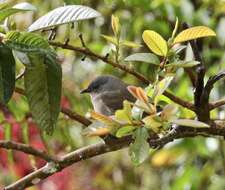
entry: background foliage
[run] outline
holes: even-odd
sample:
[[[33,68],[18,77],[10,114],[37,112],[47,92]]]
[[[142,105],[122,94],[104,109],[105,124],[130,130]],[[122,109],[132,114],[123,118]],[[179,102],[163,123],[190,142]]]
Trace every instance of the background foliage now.
[[[68,190],[85,189],[102,189],[106,190],[115,189],[157,189],[173,190],[188,189],[209,189],[218,190],[225,189],[224,177],[225,173],[225,152],[223,139],[200,138],[179,140],[158,151],[152,151],[150,157],[145,163],[138,167],[133,166],[126,150],[110,153],[75,165],[49,178],[38,186],[29,189],[64,189]],[[157,31],[165,38],[169,38],[174,26],[176,16],[180,21],[184,21],[193,26],[202,25],[208,26],[217,32],[217,38],[202,39],[198,40],[198,46],[202,52],[202,56],[208,69],[207,76],[217,73],[221,68],[225,68],[225,2],[221,0],[190,1],[186,0],[121,0],[116,1],[110,0],[101,1],[81,0],[69,0],[61,1],[55,0],[41,1],[29,0],[38,10],[34,12],[19,13],[9,18],[14,22],[11,27],[25,31],[34,20],[51,10],[64,4],[83,4],[98,10],[104,16],[88,21],[76,23],[74,29],[70,29],[70,44],[81,45],[78,35],[82,33],[87,46],[97,53],[106,54],[113,47],[102,38],[100,34],[112,35],[110,16],[114,14],[120,18],[122,38],[143,44],[141,35],[144,30],[149,29]],[[13,98],[9,103],[9,113],[0,112],[0,139],[11,139],[21,142],[28,142],[35,147],[47,150],[55,154],[61,154],[98,141],[99,138],[88,138],[81,135],[82,128],[80,124],[69,119],[64,115],[60,114],[54,134],[50,137],[41,133],[30,117],[27,101],[24,97],[14,93]],[[88,110],[92,109],[89,97],[79,94],[80,90],[87,86],[90,80],[101,74],[112,74],[121,78],[128,83],[135,85],[142,86],[135,78],[100,61],[87,58],[83,61],[82,56],[73,52],[60,49],[56,49],[62,61],[63,75],[63,85],[62,105],[84,115]],[[29,173],[33,167],[39,167],[45,163],[22,153],[0,150],[0,188]],[[176,79],[170,87],[179,96],[191,101],[192,91],[189,79],[180,71]],[[149,64],[134,63],[133,67],[146,76],[151,77],[151,68]],[[224,96],[225,92],[224,87],[225,83],[220,82],[212,94],[212,99],[217,99]],[[61,26],[57,33],[56,39],[63,42],[68,36],[68,31],[66,26]],[[212,115],[219,116],[224,120],[224,107],[213,112]],[[124,48],[122,53],[125,57],[131,54],[131,48]],[[147,46],[133,51],[148,52]],[[17,74],[21,73],[23,66],[16,65]],[[185,56],[193,57],[191,52],[188,48]],[[185,117],[191,117],[194,113],[184,112]],[[23,86],[22,81],[18,80],[16,86]],[[11,1],[15,4],[20,1]]]

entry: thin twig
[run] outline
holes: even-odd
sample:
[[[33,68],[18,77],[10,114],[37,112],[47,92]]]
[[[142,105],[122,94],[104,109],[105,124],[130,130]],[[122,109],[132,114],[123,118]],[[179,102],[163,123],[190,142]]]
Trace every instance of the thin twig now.
[[[81,43],[84,48],[86,48],[86,45],[84,41],[83,36],[82,34],[79,34],[79,36]]]
[[[90,125],[92,122],[83,116],[75,112],[70,110],[70,109],[62,107],[61,110],[62,113],[66,115],[70,118],[81,123],[82,124],[86,126]],[[16,92],[20,94],[25,95],[25,91],[21,88],[17,87],[15,88],[15,92]]]
[[[24,76],[25,72],[25,70],[23,70],[20,74],[19,73],[17,77],[16,75],[16,81],[20,79]]]
[[[54,40],[56,36],[57,31],[57,27],[55,27],[51,29],[48,37],[48,40]]]
[[[49,43],[54,46],[82,53],[82,54],[95,58],[99,59],[112,66],[128,73],[134,76],[141,81],[146,84],[148,85],[153,81],[151,81],[141,74],[123,64],[119,64],[113,61],[108,59],[108,56],[104,56],[97,54],[93,52],[89,49],[80,47],[73,46],[68,44],[64,44],[59,42],[54,42],[50,41]],[[193,111],[194,109],[194,105],[174,95],[167,91],[165,91],[164,94],[166,96],[176,103],[185,107]]]
[[[118,68],[133,75],[138,78],[138,79],[146,84],[149,84],[150,82],[149,80],[139,73],[128,67],[126,65],[118,64],[108,59],[108,57],[100,55],[97,54],[86,48],[78,47],[67,44],[65,44],[58,42],[54,42],[50,41],[49,44],[58,47],[74,51],[79,52],[88,56],[99,59],[107,63],[116,68]]]
[[[174,102],[180,105],[193,111],[195,111],[195,107],[191,102],[185,101],[177,96],[176,96],[173,94],[167,91],[166,90],[163,94]]]
[[[223,70],[217,74],[211,77],[210,77],[205,86],[205,95],[206,93],[208,97],[215,83],[220,80],[224,78],[225,78],[225,69]]]
[[[37,157],[41,158],[46,161],[48,162],[50,161],[54,162],[58,162],[58,159],[57,159],[52,156],[51,156],[44,151],[38,150],[28,145],[16,142],[4,140],[0,140],[0,147],[3,148],[11,150],[15,150],[23,152]]]
[[[86,118],[82,116],[81,115],[76,113],[77,112],[72,112],[70,109],[62,107],[61,110],[61,112],[68,116],[69,118],[77,121],[81,123],[86,126],[89,126],[92,122]]]
[[[204,98],[204,102],[208,103],[209,102],[209,98],[211,91],[213,88],[215,83],[224,78],[225,78],[225,70],[222,70],[222,71],[215,75],[209,78],[204,88],[204,91],[202,96],[204,96],[201,98]]]
[[[218,100],[214,102],[211,102],[210,105],[210,110],[212,110],[221,106],[225,105],[225,98]]]

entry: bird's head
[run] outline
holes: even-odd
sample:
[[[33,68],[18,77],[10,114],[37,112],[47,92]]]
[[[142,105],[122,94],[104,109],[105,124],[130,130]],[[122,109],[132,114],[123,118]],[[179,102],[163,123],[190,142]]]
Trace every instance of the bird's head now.
[[[81,94],[85,93],[96,94],[103,93],[107,91],[111,91],[118,90],[119,87],[124,84],[117,78],[109,75],[102,75],[104,76],[100,76],[95,79],[89,84],[87,88],[81,91]]]

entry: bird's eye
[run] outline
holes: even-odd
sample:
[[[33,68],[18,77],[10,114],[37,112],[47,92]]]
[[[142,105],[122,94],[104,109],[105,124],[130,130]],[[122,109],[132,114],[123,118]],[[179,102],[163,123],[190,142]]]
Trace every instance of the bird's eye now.
[[[95,84],[91,86],[91,91],[95,92],[99,90],[100,86],[101,85]]]

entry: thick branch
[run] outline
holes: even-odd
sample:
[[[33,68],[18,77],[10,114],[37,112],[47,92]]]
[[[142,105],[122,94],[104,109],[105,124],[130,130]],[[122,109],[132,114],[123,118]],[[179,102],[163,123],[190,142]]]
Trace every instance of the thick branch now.
[[[40,181],[46,178],[77,162],[99,155],[109,152],[115,151],[123,148],[128,146],[132,142],[132,138],[129,136],[124,138],[116,139],[111,139],[106,143],[102,142],[94,145],[90,145],[86,147],[77,150],[68,154],[61,158],[58,163],[49,163],[45,166],[37,170],[5,188],[5,190],[22,190],[30,186],[34,185]],[[166,144],[180,138],[190,137],[194,137],[199,135],[206,136],[211,136],[216,135],[225,137],[225,128],[224,128],[214,126],[210,128],[198,128],[178,127],[173,130],[162,138],[149,140],[150,146],[154,148],[158,147],[162,147]]]
[[[4,190],[22,190],[26,188],[27,187],[34,185],[40,181],[52,175],[57,172],[61,171],[62,169],[82,160],[85,160],[89,158],[109,152],[121,149],[124,147],[128,146],[132,139],[130,137],[128,138],[124,138],[116,140],[110,144],[106,144],[103,142],[94,145],[90,145],[86,147],[77,150],[66,155],[62,158],[61,162],[57,164],[51,163],[46,164],[45,166],[33,172],[21,179],[11,185],[7,186]]]
[[[9,141],[4,140],[0,140],[0,147],[3,148],[7,149],[20,151],[26,153],[26,154],[30,154],[37,157],[41,158],[46,161],[48,162],[52,161],[54,162],[58,162],[58,160],[52,156],[48,155],[49,154],[44,151],[38,150],[28,145],[20,143]]]
[[[196,70],[197,74],[196,76],[197,76],[195,80],[195,93],[194,91],[195,99],[195,104],[196,108],[200,106],[201,104],[201,97],[203,92],[204,86],[204,85],[205,67],[203,63],[202,59],[195,40],[191,40],[190,42],[191,48],[192,48],[195,59],[200,62],[200,64],[196,66]],[[188,29],[186,28],[190,28],[189,27],[187,23],[183,23],[183,28]]]
[[[192,48],[195,59],[196,60],[200,62],[200,64],[193,68],[197,69],[196,70],[196,76],[195,83],[194,88],[195,86],[194,98],[195,112],[198,118],[198,120],[205,122],[209,122],[210,120],[210,116],[209,111],[210,111],[209,107],[209,103],[204,97],[204,83],[205,71],[205,67],[199,51],[195,40],[191,40],[190,43],[190,44]],[[189,28],[188,24],[187,23],[183,23],[183,27],[185,28]]]
[[[54,42],[50,41],[49,43],[54,46],[78,52],[91,57],[99,59],[112,66],[128,73],[134,76],[141,81],[146,84],[149,85],[150,82],[151,84],[151,81],[141,74],[133,69],[130,68],[125,65],[119,64],[108,59],[108,56],[104,56],[97,54],[86,48],[83,48],[70,45],[66,43],[65,44],[58,42]],[[172,94],[167,91],[163,93],[166,96],[174,102],[187,108],[191,110],[194,110],[194,105]]]

